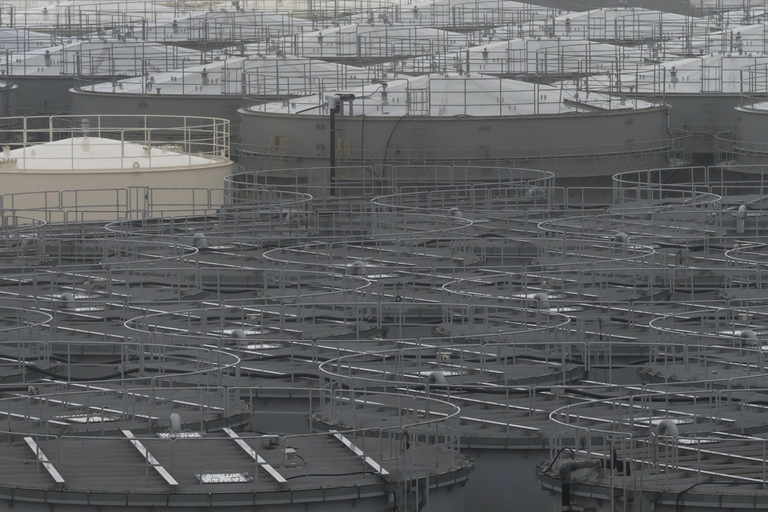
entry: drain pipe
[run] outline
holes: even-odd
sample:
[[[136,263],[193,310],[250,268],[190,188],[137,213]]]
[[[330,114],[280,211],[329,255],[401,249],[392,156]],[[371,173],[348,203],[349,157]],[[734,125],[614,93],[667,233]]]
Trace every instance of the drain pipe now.
[[[654,449],[653,452],[654,461],[653,459],[654,466],[658,467],[659,461],[658,462],[659,454],[659,437],[664,436],[671,437],[676,444],[679,434],[679,426],[671,419],[662,419],[658,424],[655,429],[652,429]],[[677,460],[675,455],[675,465]]]
[[[65,301],[66,303],[66,308],[69,309],[75,309],[76,307],[76,303],[75,298],[73,294],[69,292],[68,292],[61,294],[61,299]]]
[[[737,219],[736,223],[737,227],[737,234],[741,235],[744,234],[745,229],[745,225],[746,215],[747,210],[746,206],[742,204],[738,207],[737,212]]]
[[[417,512],[421,512],[424,508],[427,503],[427,497],[428,477],[429,476],[425,477],[425,481],[424,485],[418,485],[417,487],[420,492],[420,499],[417,505]]]
[[[536,309],[546,309],[550,306],[549,302],[549,298],[547,294],[539,292],[540,293],[535,293],[532,297],[536,304]]]
[[[561,495],[562,499],[561,503],[562,507],[562,512],[569,512],[572,510],[571,505],[571,499],[570,486],[572,478],[572,473],[580,469],[592,468],[596,468],[600,467],[600,461],[596,459],[590,460],[571,460],[563,462],[559,468],[559,475],[561,482]]]

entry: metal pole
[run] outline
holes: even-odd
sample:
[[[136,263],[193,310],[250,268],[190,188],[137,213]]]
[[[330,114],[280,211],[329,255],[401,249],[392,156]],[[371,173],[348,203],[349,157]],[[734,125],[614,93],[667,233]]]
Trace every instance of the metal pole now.
[[[335,119],[336,111],[335,106],[330,108],[329,107],[330,117],[330,187],[331,185],[330,194],[331,196],[335,196],[335,183],[336,163],[335,140]]]

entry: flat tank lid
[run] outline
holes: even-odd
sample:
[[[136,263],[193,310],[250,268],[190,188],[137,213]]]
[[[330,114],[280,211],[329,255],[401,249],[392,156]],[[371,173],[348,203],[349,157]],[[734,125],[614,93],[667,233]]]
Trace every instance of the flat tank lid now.
[[[303,44],[305,49],[307,44],[315,41],[319,42],[317,38],[322,37],[324,43],[328,44],[332,41],[341,41],[345,44],[356,44],[355,39],[348,39],[349,35],[354,34],[364,37],[379,37],[383,39],[391,39],[393,44],[399,40],[417,35],[419,40],[443,38],[451,36],[457,38],[466,39],[466,35],[437,28],[420,26],[420,27],[392,25],[358,25],[352,24],[338,27],[333,27],[313,32],[304,32],[301,37],[305,40]]]
[[[532,10],[543,10],[546,8],[531,4],[513,1],[501,0],[442,0],[428,1],[414,2],[411,6],[416,6],[420,9],[435,6],[444,6],[463,5],[470,4],[470,7],[481,9],[507,9],[512,8]]]
[[[745,2],[744,0],[687,0],[691,7],[704,9],[705,8],[713,8],[719,11],[723,10],[744,8],[745,5],[749,5],[749,2]],[[757,4],[753,0],[752,4]]]
[[[650,20],[654,18],[663,20],[665,22],[683,21],[690,20],[690,17],[679,14],[641,8],[637,7],[617,8],[601,8],[578,12],[573,12],[563,13],[555,19],[563,22],[567,19],[570,19],[571,23],[588,23],[589,20],[601,20],[612,21],[620,19],[645,18]]]
[[[535,33],[540,35],[554,31],[554,35],[570,38],[580,38],[646,41],[682,37],[685,33],[703,35],[711,32],[712,22],[706,18],[698,18],[672,13],[634,7],[618,8],[599,8],[582,12],[565,12],[544,24],[532,28]]]
[[[700,57],[686,58],[664,62],[655,66],[646,66],[621,76],[621,91],[632,92],[636,89],[639,93],[657,93],[663,90],[668,94],[732,93],[741,94],[741,68],[757,64],[768,64],[768,56],[761,54],[757,55],[709,54]],[[588,78],[592,87],[619,90],[614,77],[604,75]]]
[[[654,107],[656,103],[639,100],[626,101],[598,93],[585,94],[570,86],[556,87],[479,75],[470,77],[455,75],[430,75],[388,82],[385,95],[382,84],[373,84],[362,89],[345,91],[355,94],[352,115],[391,117],[401,117],[405,115],[438,117],[499,116],[537,115],[636,110]],[[246,111],[272,113],[318,115],[328,115],[324,98],[315,95],[284,102],[276,102],[253,106]],[[344,115],[350,115],[349,108],[345,106]]]
[[[116,15],[115,8],[119,5],[120,15],[138,18],[142,16],[146,17],[150,12],[154,20],[173,17],[175,11],[172,5],[164,5],[160,2],[136,1],[128,1],[118,4],[110,2],[102,2],[97,0],[61,1],[57,0],[56,2],[26,2],[22,8],[17,8],[13,13],[11,23],[22,25],[38,27],[44,29],[56,26],[65,18],[76,24],[83,23],[81,14],[104,20],[113,19],[115,25],[121,25]],[[185,3],[185,9],[190,9],[193,3]],[[208,9],[207,3],[204,9]]]
[[[715,27],[723,30],[701,34],[697,34],[688,42],[683,37],[666,43],[667,49],[674,53],[685,54],[702,52],[702,54],[714,51],[737,54],[740,46],[743,53],[764,52],[766,46],[765,31],[766,27],[763,23],[748,25],[723,23],[717,22]]]
[[[179,62],[200,62],[202,52],[150,42],[123,42],[113,39],[105,39],[96,41],[78,41],[54,46],[42,47],[23,53],[0,56],[0,64],[7,64],[9,74],[16,76],[55,76],[91,75],[114,76],[139,75],[145,72],[166,67],[168,63]]]
[[[311,89],[313,84],[310,78],[330,77],[367,78],[371,74],[370,69],[298,57],[288,56],[284,58],[261,58],[250,56],[246,57],[231,57],[225,60],[190,66],[177,70],[149,74],[151,87],[147,87],[147,77],[141,76],[124,79],[117,82],[107,82],[81,87],[81,91],[113,94],[186,95],[210,95],[219,98],[224,94],[242,94],[241,71],[258,73],[262,85],[274,84],[274,89],[278,90],[288,88],[289,94],[306,94],[305,89]]]
[[[497,15],[506,12],[515,12],[524,13],[526,17],[544,19],[551,10],[546,7],[521,2],[501,0],[441,0],[431,1],[427,0],[412,3],[401,7],[401,14],[397,23],[408,25],[428,24],[434,22],[446,24],[453,23],[454,19],[451,13],[451,8],[456,6],[459,10],[457,20],[460,24],[474,22],[478,24],[484,24],[485,20],[476,13],[492,12]],[[353,20],[365,22],[369,16],[368,12],[353,16]],[[374,23],[382,24],[381,19],[376,15]],[[418,12],[418,16],[411,16],[408,12]],[[386,11],[386,7],[378,10],[375,14]]]
[[[166,168],[196,167],[221,161],[213,157],[192,155],[184,152],[182,146],[169,144],[165,146],[145,146],[140,143],[97,137],[75,137],[11,150],[0,154],[0,173],[22,170],[46,170],[66,172],[92,170],[96,171],[128,169],[140,170]]]
[[[494,41],[471,47],[463,51],[439,54],[435,56],[424,56],[406,60],[403,69],[424,69],[425,65],[431,65],[433,71],[440,71],[434,66],[445,66],[453,70],[456,64],[466,65],[467,51],[469,54],[471,71],[493,74],[502,73],[507,75],[534,74],[563,74],[587,68],[593,71],[608,70],[614,69],[619,62],[624,66],[642,63],[650,56],[647,48],[642,47],[638,48],[591,41],[583,39],[568,39],[557,37],[539,37],[508,40]]]
[[[239,11],[232,9],[231,2],[226,2],[227,5],[223,5],[220,10],[204,9],[200,12],[195,13],[189,20],[178,19],[179,22],[184,21],[190,21],[193,25],[201,21],[213,24],[218,23],[251,25],[257,18],[260,24],[282,25],[286,23],[286,16],[290,16],[290,13],[280,14],[270,14],[276,10],[260,6],[254,10],[254,6],[248,5],[246,10]],[[312,26],[312,22],[306,19],[296,18],[295,23],[306,26]],[[179,17],[183,16],[182,12]],[[246,3],[251,3],[246,0]]]
[[[221,96],[223,92],[232,93],[239,93],[241,89],[241,71],[249,65],[246,57],[231,57],[224,60],[186,66],[172,71],[151,73],[145,76],[132,77],[114,82],[106,82],[82,87],[78,90],[103,93],[126,94],[178,95],[187,94],[207,94]]]
[[[756,112],[761,114],[768,113],[768,100],[763,102],[759,102],[743,106],[736,107],[736,110],[750,112]]]
[[[0,29],[0,48],[12,50],[17,49],[22,50],[30,46],[39,47],[51,45],[52,35],[42,32],[34,31],[27,28],[14,28],[4,27]]]

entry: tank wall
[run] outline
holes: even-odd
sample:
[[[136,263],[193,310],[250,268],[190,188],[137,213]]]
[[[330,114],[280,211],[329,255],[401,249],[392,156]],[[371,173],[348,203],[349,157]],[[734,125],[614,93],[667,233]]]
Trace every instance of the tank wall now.
[[[0,116],[12,116],[16,114],[16,93],[17,87],[8,87],[0,89]]]
[[[317,489],[317,501],[305,498],[295,503],[286,502],[292,497],[287,497],[285,503],[269,503],[277,500],[270,496],[266,497],[266,503],[217,505],[208,504],[209,492],[198,490],[200,506],[190,506],[190,501],[186,499],[183,505],[148,504],[148,500],[144,499],[139,495],[133,503],[128,499],[128,508],[125,504],[114,506],[105,503],[91,505],[41,502],[6,499],[0,499],[0,511],[11,510],[30,512],[124,512],[128,509],[132,512],[151,512],[159,510],[178,510],[186,512],[252,512],[256,509],[260,512],[338,512],[354,510],[356,512],[378,512],[394,510],[394,505],[386,495],[366,496],[364,487],[357,489],[349,489],[349,495],[355,495],[361,490],[361,497],[352,499],[341,499],[322,501],[327,489]],[[464,488],[459,484],[451,484],[447,486],[429,489],[428,499],[424,500],[421,512],[463,512],[464,501],[463,496]],[[89,499],[97,502],[97,495],[89,493],[79,493],[77,498],[81,500]],[[410,502],[398,510],[416,510],[419,504],[415,502]],[[109,495],[109,501],[119,501],[120,495]]]
[[[137,95],[117,94],[99,94],[70,90],[72,115],[101,114],[105,113],[116,114],[133,114],[214,117],[228,119],[233,122],[239,122],[239,116],[236,110],[241,107],[242,101],[240,97],[186,96]]]
[[[669,114],[670,127],[674,129],[681,129],[694,134],[691,138],[692,152],[697,153],[714,153],[712,136],[718,133],[732,131],[737,121],[737,112],[735,108],[740,105],[741,100],[738,95],[716,95],[692,94],[690,95],[668,95],[664,99],[670,107]]]
[[[732,129],[737,120],[737,113],[734,109],[739,106],[741,100],[738,95],[718,95],[693,94],[689,95],[668,95],[664,99],[669,106],[670,127],[683,129],[695,133],[713,134]]]
[[[765,164],[768,163],[768,122],[768,111],[744,109],[736,109],[737,117],[735,135],[736,144],[735,145],[736,150],[732,156],[738,164],[747,165]]]
[[[538,512],[546,510],[550,499],[549,491],[543,491],[536,477],[535,469],[538,464],[549,457],[549,450],[480,449],[466,449],[461,452],[475,460],[475,472],[466,485],[466,502],[464,510],[479,510],[491,512]]]
[[[186,189],[194,188],[209,189],[221,189],[225,187],[224,178],[233,173],[233,163],[228,160],[219,164],[193,168],[176,168],[155,170],[147,169],[134,170],[130,169],[85,172],[77,171],[43,171],[6,169],[0,172],[0,181],[5,194],[15,194],[27,192],[108,189],[123,189],[139,187],[162,188],[182,188],[175,196],[171,190],[163,196],[170,209],[177,205],[189,205],[189,194]],[[50,208],[51,197],[33,194],[14,197],[13,209],[19,211],[44,208],[46,199]],[[94,211],[86,216],[84,220],[113,220],[111,216],[102,217],[100,213]],[[185,213],[181,208],[170,210],[177,216]],[[9,209],[11,205],[3,205]]]
[[[38,77],[17,76],[12,79],[18,87],[16,95],[16,104],[19,115],[34,113],[49,114],[65,113],[70,111],[71,105],[69,90],[73,84],[73,77]]]
[[[742,141],[751,143],[768,144],[768,111],[755,111],[748,109],[737,109],[736,133],[737,139]]]
[[[711,494],[705,498],[698,497],[696,504],[692,499],[677,501],[679,493],[673,492],[663,495],[657,492],[639,492],[631,494],[631,500],[624,500],[618,492],[614,503],[602,497],[607,496],[609,491],[606,487],[600,487],[593,489],[587,486],[585,492],[574,491],[571,495],[572,510],[590,510],[594,512],[612,512],[625,510],[629,512],[713,512],[759,510],[765,510],[757,504],[753,505],[749,499],[744,500],[742,494],[729,495]],[[561,493],[559,489],[554,491],[546,490],[547,500],[546,504],[539,509],[543,512],[559,512],[563,510]],[[730,503],[737,504],[737,507],[727,507],[728,502],[731,497],[735,499]],[[601,497],[593,497],[585,495],[592,490]]]
[[[658,164],[667,165],[667,153],[660,159],[647,150],[639,159],[634,157],[617,159],[618,154],[639,150],[650,145],[656,147],[668,139],[665,109],[659,108],[639,112],[592,115],[506,118],[407,118],[337,117],[337,141],[343,138],[352,158],[361,147],[369,151],[369,160],[385,156],[389,163],[405,160],[446,160],[496,163],[507,162],[519,165],[534,163],[540,168],[557,170],[558,176],[575,176],[595,174],[613,174],[627,165],[629,169]],[[330,153],[329,119],[325,116],[274,115],[244,113],[241,120],[241,138],[244,148],[259,152],[269,152],[278,137],[283,148],[277,157],[262,157],[265,162],[245,161],[244,165],[253,171],[253,166],[274,166],[280,155],[289,157],[285,167],[327,166]],[[344,151],[339,150],[336,155],[339,165],[347,164]]]
[[[383,497],[341,500],[322,502],[271,504],[220,506],[204,505],[206,494],[201,493],[201,506],[183,506],[171,507],[136,504],[130,507],[130,512],[151,512],[159,510],[177,510],[187,512],[252,512],[256,509],[260,512],[306,512],[310,510],[314,512],[338,512],[348,510],[353,510],[361,512],[380,512],[387,508],[387,499]],[[90,506],[80,505],[54,504],[4,500],[0,500],[0,511],[9,510],[31,512],[124,512],[129,509],[124,506],[94,505]],[[445,509],[429,507],[434,511],[458,512],[458,508]],[[424,512],[428,512],[425,506]]]

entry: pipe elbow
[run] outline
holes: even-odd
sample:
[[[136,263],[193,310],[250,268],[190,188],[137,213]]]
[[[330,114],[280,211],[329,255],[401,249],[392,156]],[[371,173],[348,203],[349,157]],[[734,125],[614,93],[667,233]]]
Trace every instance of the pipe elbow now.
[[[429,373],[427,377],[427,383],[430,385],[444,385],[447,383],[446,378],[443,372],[435,370]]]
[[[668,436],[677,439],[679,436],[679,429],[677,425],[673,420],[669,419],[662,419],[658,424],[655,429],[656,436]]]
[[[534,294],[532,298],[535,301],[538,308],[549,308],[549,298],[547,294],[539,292]]]

